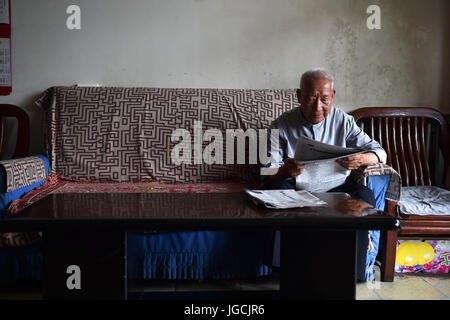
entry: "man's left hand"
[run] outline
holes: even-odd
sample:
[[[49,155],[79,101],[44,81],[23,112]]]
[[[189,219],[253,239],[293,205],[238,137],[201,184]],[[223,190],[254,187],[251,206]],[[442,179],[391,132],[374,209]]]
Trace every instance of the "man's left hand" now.
[[[359,154],[352,156],[335,160],[340,164],[340,165],[348,170],[355,170],[359,168],[360,166],[374,164],[379,162],[379,160],[376,154],[372,152],[367,153]]]

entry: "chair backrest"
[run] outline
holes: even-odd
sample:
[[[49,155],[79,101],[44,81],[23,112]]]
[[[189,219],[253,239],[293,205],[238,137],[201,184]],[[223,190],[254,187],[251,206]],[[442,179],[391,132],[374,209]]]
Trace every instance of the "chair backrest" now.
[[[351,113],[358,124],[369,136],[379,142],[386,151],[387,155],[387,164],[393,167],[402,176],[402,184],[406,186],[435,185],[450,188],[450,173],[449,162],[450,154],[449,127],[443,115],[437,109],[422,107],[368,107],[358,109]]]
[[[4,125],[3,127],[4,117],[12,117],[16,118],[18,122],[17,131],[16,146],[12,158],[16,158],[28,156],[29,142],[30,135],[29,122],[29,118],[26,112],[20,108],[14,105],[4,104],[0,104],[0,158],[3,154],[4,150]]]

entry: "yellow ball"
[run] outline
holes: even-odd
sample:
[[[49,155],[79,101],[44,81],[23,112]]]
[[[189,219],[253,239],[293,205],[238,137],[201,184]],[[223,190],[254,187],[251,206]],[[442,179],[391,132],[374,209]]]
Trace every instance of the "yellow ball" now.
[[[420,242],[422,243],[417,244],[417,250],[416,248],[417,254],[417,264],[422,265],[423,265],[433,260],[435,255],[434,248],[429,244],[425,242]]]
[[[403,242],[397,247],[396,260],[397,264],[405,266],[422,265],[426,264],[434,259],[435,253],[433,247],[429,244],[425,242],[420,242],[418,245],[413,242]]]

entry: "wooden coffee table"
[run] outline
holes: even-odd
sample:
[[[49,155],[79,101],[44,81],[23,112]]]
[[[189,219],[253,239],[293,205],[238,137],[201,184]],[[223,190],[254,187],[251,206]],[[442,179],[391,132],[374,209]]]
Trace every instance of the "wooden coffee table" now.
[[[322,207],[273,210],[255,206],[244,193],[119,193],[92,193],[88,194],[52,194],[17,213],[12,217],[0,222],[0,232],[27,231],[43,231],[43,275],[44,299],[127,299],[126,239],[127,232],[158,231],[271,229],[281,231],[281,252],[280,291],[268,292],[268,297],[278,299],[355,299],[356,289],[356,230],[396,230],[400,224],[398,220],[342,193],[315,194],[329,205]],[[236,297],[236,292],[232,292],[232,297]],[[80,282],[80,287],[73,286]]]

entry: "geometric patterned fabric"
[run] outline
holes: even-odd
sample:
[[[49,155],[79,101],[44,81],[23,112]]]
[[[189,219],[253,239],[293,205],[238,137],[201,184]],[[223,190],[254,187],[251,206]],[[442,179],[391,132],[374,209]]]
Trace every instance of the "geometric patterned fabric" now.
[[[401,177],[393,168],[388,165],[381,163],[377,163],[366,166],[361,167],[358,169],[353,171],[351,178],[355,179],[356,181],[361,182],[365,178],[370,176],[389,175],[390,179],[385,195],[385,199],[395,201],[400,201],[401,197],[402,186]]]
[[[217,181],[238,178],[250,181],[259,178],[258,165],[240,164],[226,164],[226,153],[234,152],[235,160],[237,140],[234,140],[234,149],[226,148],[226,129],[242,130],[267,128],[273,120],[286,111],[298,106],[295,90],[180,89],[175,88],[78,87],[53,87],[46,90],[36,103],[46,111],[46,151],[51,163],[51,173],[55,173],[60,177],[76,180],[113,181],[159,181],[169,183],[196,183]],[[192,143],[191,150],[195,141],[203,141],[203,145],[199,152],[193,151],[189,163],[175,164],[171,158],[171,152],[182,139],[178,138],[172,141],[172,133],[178,129],[187,130],[191,139],[182,141]],[[223,138],[223,163],[206,164],[203,160],[195,164],[195,159],[202,159],[202,149],[215,140],[201,136],[209,129],[215,129]],[[201,132],[193,132],[197,121],[201,121]]]

